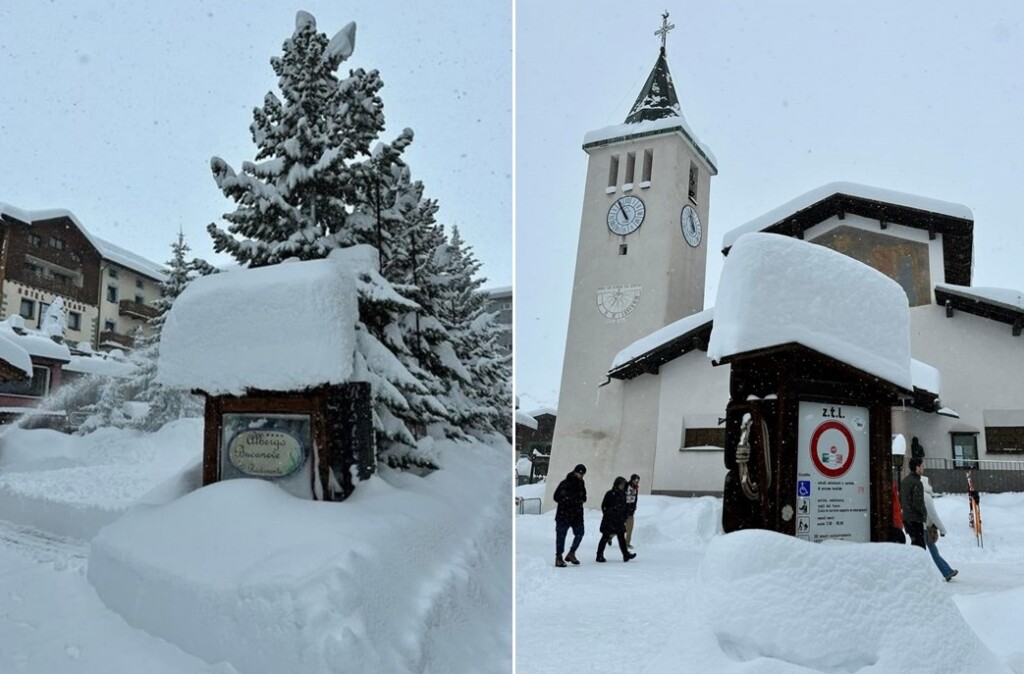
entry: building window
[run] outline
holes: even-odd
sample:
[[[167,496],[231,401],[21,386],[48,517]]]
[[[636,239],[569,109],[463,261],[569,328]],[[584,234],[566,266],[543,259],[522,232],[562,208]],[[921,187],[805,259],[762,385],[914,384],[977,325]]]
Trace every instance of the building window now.
[[[614,155],[610,157],[610,162],[608,178],[608,187],[615,187],[618,181],[619,161],[618,155]]]
[[[144,297],[141,295],[136,294],[138,295],[135,295],[135,302],[139,304],[144,304]]]
[[[36,329],[42,329],[45,318],[46,312],[49,308],[51,304],[40,302],[39,307],[38,319],[36,323]]]
[[[49,368],[38,366],[33,366],[33,375],[31,380],[15,382],[11,381],[0,383],[0,393],[11,395],[19,396],[42,397],[46,396],[49,390],[49,382],[50,372]]]
[[[72,311],[68,313],[68,328],[76,331],[81,329],[81,313]]]
[[[690,166],[689,177],[688,197],[695,205],[697,202],[698,180],[698,168],[695,163],[691,162]]]
[[[652,178],[653,160],[653,149],[644,150],[644,159],[642,177],[642,182],[650,182]]]
[[[986,427],[985,432],[986,448],[988,453],[1024,453],[1024,427]]]
[[[684,441],[684,447],[704,447],[708,446],[725,448],[726,433],[725,428],[687,428],[685,432]]]
[[[627,255],[628,249],[628,245],[626,244],[620,244],[619,249],[619,255]]]
[[[118,290],[117,286],[109,285],[107,287],[107,293],[106,297],[107,301],[116,303],[118,300]]]
[[[33,300],[25,299],[21,299],[19,313],[23,318],[31,320],[35,315],[35,303]]]
[[[954,468],[973,469],[978,469],[977,433],[960,433],[950,432],[952,447]]]
[[[625,177],[624,175],[624,183],[632,184],[634,179],[635,166],[636,160],[636,152],[631,152],[627,154]]]
[[[108,270],[108,275],[112,278],[118,278],[118,269],[113,267],[109,267]]]
[[[28,234],[28,240],[29,244],[34,247],[42,247],[42,237],[37,234]]]
[[[60,238],[52,235],[49,239],[49,246],[58,250],[63,250],[65,246],[64,240]]]
[[[136,279],[136,288],[138,289],[142,289],[144,288],[144,284],[142,280],[140,279]]]
[[[111,320],[106,320],[104,324],[104,331],[109,332],[116,332],[116,325],[115,321]]]

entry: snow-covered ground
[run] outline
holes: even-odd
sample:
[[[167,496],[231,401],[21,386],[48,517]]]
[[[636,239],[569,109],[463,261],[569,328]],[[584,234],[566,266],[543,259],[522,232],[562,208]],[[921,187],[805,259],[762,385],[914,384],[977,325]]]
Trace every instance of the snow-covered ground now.
[[[1024,647],[1018,629],[1024,622],[1024,493],[981,495],[985,548],[979,548],[969,522],[966,496],[944,495],[934,502],[950,533],[937,544],[943,557],[960,573],[952,582],[944,582],[927,552],[908,546],[830,542],[815,544],[768,532],[744,531],[722,535],[720,499],[641,496],[632,539],[638,558],[624,564],[614,548],[605,564],[594,563],[601,513],[588,509],[579,567],[554,568],[554,512],[516,517],[516,674],[629,671],[652,674],[665,672],[762,673],[831,672],[902,672],[955,673],[1024,672]],[[542,496],[544,484],[519,487],[516,494],[525,498]]]
[[[425,477],[388,470],[360,485],[344,503],[314,502],[293,497],[267,482],[232,479],[197,491],[202,421],[183,419],[152,435],[106,428],[83,437],[13,429],[0,437],[0,673],[218,672],[512,672],[512,524],[509,499],[508,445],[438,443],[432,449],[445,468]]]

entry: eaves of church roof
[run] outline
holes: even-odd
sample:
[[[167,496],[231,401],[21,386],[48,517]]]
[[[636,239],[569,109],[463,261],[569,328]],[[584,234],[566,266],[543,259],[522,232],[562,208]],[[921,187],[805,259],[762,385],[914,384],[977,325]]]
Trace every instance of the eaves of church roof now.
[[[937,284],[934,289],[936,305],[945,306],[948,318],[957,310],[1013,326],[1013,336],[1020,336],[1024,328],[1024,293],[1015,290],[996,288],[975,288],[949,284]]]
[[[885,229],[888,224],[898,224],[927,231],[931,239],[942,233],[945,277],[945,283],[967,286],[971,283],[973,259],[973,214],[967,206],[846,182],[834,182],[810,191],[755,219],[726,233],[723,238],[723,254],[727,256],[732,246],[741,235],[752,232],[778,233],[802,239],[807,230],[835,215],[842,219],[847,213],[879,221],[879,229]]]

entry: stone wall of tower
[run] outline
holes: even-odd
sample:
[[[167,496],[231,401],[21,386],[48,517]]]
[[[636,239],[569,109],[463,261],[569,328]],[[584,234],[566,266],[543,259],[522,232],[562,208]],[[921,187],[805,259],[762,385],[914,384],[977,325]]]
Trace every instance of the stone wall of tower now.
[[[627,398],[621,385],[602,385],[614,356],[626,346],[673,321],[702,310],[707,248],[707,225],[710,167],[700,159],[680,132],[668,132],[590,149],[567,338],[545,508],[553,507],[551,496],[560,479],[578,463],[587,465],[589,505],[595,506],[617,475],[653,474],[661,382],[655,377],[631,387]],[[630,194],[643,200],[647,211],[641,227],[629,235],[619,236],[608,229],[606,215],[616,200]],[[705,231],[699,247],[690,247],[683,238],[679,214],[685,204],[695,205]],[[598,294],[618,291],[635,299],[635,305],[625,317],[609,318],[598,309]],[[688,195],[691,162],[699,168],[698,190],[692,202]],[[653,152],[649,185],[642,179],[644,152]],[[630,184],[625,173],[629,153],[635,153],[634,177]],[[613,157],[618,157],[619,169],[613,185],[609,175]]]

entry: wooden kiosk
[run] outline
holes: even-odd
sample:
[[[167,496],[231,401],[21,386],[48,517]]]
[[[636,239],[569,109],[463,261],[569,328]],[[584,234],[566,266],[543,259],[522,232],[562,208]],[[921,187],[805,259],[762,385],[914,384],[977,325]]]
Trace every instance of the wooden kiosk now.
[[[343,500],[352,493],[357,480],[369,478],[376,466],[370,383],[353,380],[358,309],[354,277],[337,259],[286,263],[207,276],[194,280],[174,303],[165,323],[160,346],[160,382],[188,389],[205,397],[203,486],[225,479],[254,478],[271,481],[297,497],[331,501]]]
[[[892,520],[891,408],[914,393],[909,336],[909,305],[901,286],[868,266],[824,247],[778,235],[749,233],[736,241],[723,271],[709,353],[716,365],[730,364],[730,399],[726,409],[725,478],[722,525],[726,533],[747,528],[768,529],[810,541],[833,539],[861,542],[889,540]]]

